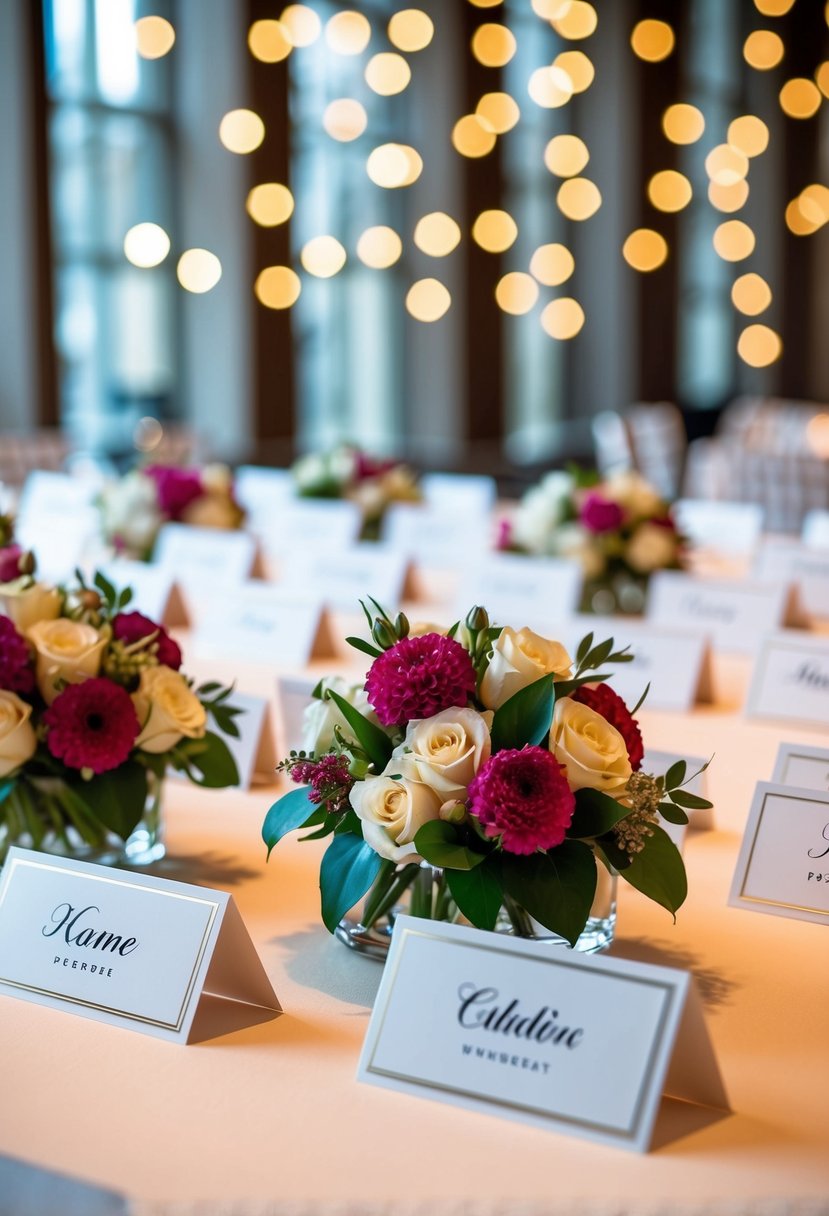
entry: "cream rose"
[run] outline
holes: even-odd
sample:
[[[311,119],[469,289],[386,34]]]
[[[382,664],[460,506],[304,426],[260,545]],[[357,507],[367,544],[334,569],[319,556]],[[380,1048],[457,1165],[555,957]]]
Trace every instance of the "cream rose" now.
[[[0,778],[5,777],[30,759],[36,750],[37,742],[35,733],[30,721],[32,707],[21,699],[13,692],[0,689]]]
[[[549,746],[556,759],[565,769],[568,782],[573,790],[588,788],[610,793],[621,792],[632,772],[625,741],[621,733],[593,709],[568,697],[563,697],[555,706]]]
[[[661,497],[650,483],[638,473],[634,471],[624,471],[613,475],[597,488],[602,495],[618,503],[632,517],[651,516],[661,513],[665,505]]]
[[[59,680],[69,683],[78,683],[88,678],[97,676],[100,669],[102,653],[108,638],[101,635],[92,625],[64,618],[52,620],[40,620],[28,629],[26,635],[36,651],[36,677],[39,689],[47,704],[51,704],[61,691],[55,686]]]
[[[495,642],[493,656],[481,682],[481,698],[486,708],[497,709],[517,692],[547,674],[552,673],[561,678],[568,678],[571,670],[571,657],[560,643],[544,638],[525,627],[518,631],[505,627]]]
[[[403,742],[395,748],[386,770],[388,774],[399,773],[411,780],[425,783],[438,794],[442,803],[451,800],[466,801],[468,787],[482,764],[489,758],[491,751],[489,728],[486,719],[474,709],[456,707],[443,710],[430,718],[409,722]]]
[[[0,584],[0,609],[12,620],[19,631],[25,633],[36,623],[43,620],[53,620],[58,617],[61,607],[61,598],[57,588],[33,581],[27,575],[8,583]]]
[[[142,728],[134,746],[153,754],[167,752],[183,738],[202,738],[206,729],[206,711],[181,674],[163,665],[142,669],[139,688],[131,697]]]
[[[673,529],[649,523],[643,523],[636,529],[625,550],[625,559],[632,568],[639,573],[646,574],[670,566],[675,562],[677,554],[677,544],[676,535]]]
[[[301,748],[304,752],[320,755],[329,750],[335,741],[334,729],[338,725],[348,738],[354,738],[354,733],[339,709],[330,698],[324,696],[312,700],[303,713],[303,726]],[[337,676],[324,679],[321,692],[334,691],[363,715],[376,723],[377,719],[368,703],[367,696],[361,684],[351,684],[341,677]]]
[[[227,530],[239,528],[243,514],[228,493],[207,492],[192,501],[184,510],[181,517],[183,522],[189,525],[199,527],[210,527]]]
[[[364,839],[382,857],[400,863],[420,860],[413,842],[418,829],[425,823],[438,818],[443,799],[425,784],[403,778],[396,780],[386,776],[378,776],[359,781],[353,786],[349,797],[352,807],[362,822]]]

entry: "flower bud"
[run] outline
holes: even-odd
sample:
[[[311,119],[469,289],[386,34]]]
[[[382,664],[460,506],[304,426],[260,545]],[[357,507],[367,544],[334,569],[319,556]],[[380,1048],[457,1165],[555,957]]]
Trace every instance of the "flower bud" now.
[[[383,650],[387,650],[394,646],[399,639],[395,634],[392,626],[386,619],[376,618],[372,627],[372,637],[376,644]]]
[[[451,823],[462,823],[466,817],[466,806],[464,802],[456,799],[446,801],[442,804],[439,810],[439,816],[441,820]]]
[[[90,589],[84,589],[79,593],[77,597],[79,605],[86,611],[97,611],[101,606],[102,600],[98,592]]]
[[[410,629],[410,624],[406,615],[401,612],[397,616],[394,622],[394,630],[398,639],[401,639],[408,636]]]
[[[367,776],[369,771],[370,765],[369,761],[363,756],[356,755],[351,758],[348,768],[349,774],[357,780],[362,782]]]
[[[18,561],[18,570],[20,575],[29,576],[33,576],[36,569],[36,562],[34,554],[30,551],[22,553]]]
[[[486,629],[489,625],[489,617],[485,608],[475,605],[469,612],[465,620],[466,627],[471,632],[476,633]]]

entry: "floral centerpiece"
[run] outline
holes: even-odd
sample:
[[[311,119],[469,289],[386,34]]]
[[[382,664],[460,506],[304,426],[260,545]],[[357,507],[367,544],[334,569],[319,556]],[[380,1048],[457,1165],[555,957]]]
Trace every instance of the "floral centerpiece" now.
[[[684,558],[684,538],[677,532],[668,503],[636,472],[624,472],[600,481],[595,475],[571,471],[551,472],[525,494],[513,519],[502,524],[498,547],[537,556],[553,556],[574,559],[582,565],[584,580],[581,610],[602,613],[643,611],[648,577],[656,570],[681,568]]]
[[[380,533],[383,517],[390,504],[398,502],[418,502],[422,498],[413,473],[406,465],[393,459],[386,460],[373,458],[352,445],[342,445],[327,453],[307,455],[296,461],[292,468],[293,478],[299,495],[305,497],[343,499],[354,502],[360,509],[363,521],[361,539],[376,540]]]
[[[355,942],[382,925],[406,898],[410,914],[439,919],[463,919],[482,929],[503,928],[525,936],[542,935],[588,949],[607,944],[612,933],[612,909],[589,925],[597,889],[617,874],[674,914],[686,896],[686,877],[680,853],[659,822],[687,823],[685,808],[711,805],[685,790],[686,766],[680,761],[663,777],[643,773],[643,739],[633,714],[607,683],[609,665],[630,660],[627,650],[614,652],[612,639],[597,644],[587,635],[572,658],[561,644],[528,630],[491,625],[486,611],[478,606],[450,630],[413,636],[402,613],[393,621],[377,605],[367,614],[372,642],[352,637],[348,641],[373,659],[362,688],[325,680],[317,687],[308,722],[311,732],[306,749],[292,754],[279,765],[302,787],[285,794],[269,810],[262,829],[269,852],[287,833],[302,827],[310,839],[331,838],[320,868],[322,917],[328,929]],[[342,920],[365,895],[369,896],[356,924]]]
[[[80,576],[73,587],[51,586],[35,580],[33,557],[6,545],[0,551],[0,862],[11,843],[93,859],[143,864],[164,855],[159,833],[161,782],[169,768],[178,770],[200,786],[223,787],[238,783],[236,764],[222,736],[207,728],[210,716],[223,735],[239,736],[234,719],[238,711],[227,702],[231,691],[214,682],[197,687],[181,672],[181,649],[159,624],[130,609],[131,591],[119,591],[99,573],[90,587]]]
[[[166,522],[177,522],[195,526],[237,530],[244,523],[244,512],[234,498],[232,473],[225,465],[213,464],[201,469],[154,465],[132,470],[103,489],[99,499],[103,535],[119,554],[139,560],[149,560],[159,530]]]

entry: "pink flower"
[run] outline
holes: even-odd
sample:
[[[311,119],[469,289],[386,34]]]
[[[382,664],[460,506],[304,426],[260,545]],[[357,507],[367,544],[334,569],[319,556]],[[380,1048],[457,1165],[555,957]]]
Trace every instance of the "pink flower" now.
[[[359,482],[380,476],[396,467],[397,462],[392,459],[377,459],[357,450],[354,477]]]
[[[624,513],[620,505],[596,492],[588,493],[581,505],[580,514],[580,519],[586,528],[595,533],[600,533],[615,530],[620,527],[624,517]]]
[[[300,784],[307,784],[311,787],[308,794],[308,800],[315,804],[324,804],[329,813],[341,813],[349,809],[349,793],[355,781],[349,772],[348,758],[341,754],[327,753],[318,760],[303,760],[292,764],[290,772],[292,780]]]
[[[127,760],[140,730],[140,724],[131,699],[125,689],[105,678],[91,678],[82,683],[67,685],[44,714],[43,720],[48,729],[46,741],[50,753],[71,768],[89,769],[98,774],[117,768]]]
[[[496,543],[496,549],[500,551],[510,550],[512,543],[513,526],[510,520],[504,519],[498,520],[498,529]]]
[[[544,851],[561,844],[572,819],[575,803],[574,795],[558,763],[548,750],[534,745],[519,749],[504,749],[492,756],[481,769],[469,787],[468,809],[484,827],[488,838],[500,838],[500,845],[507,853],[528,855],[539,850]]]
[[[18,544],[12,544],[0,549],[0,583],[11,582],[20,576],[19,561],[25,552]]]
[[[403,725],[412,720],[426,718],[454,706],[465,707],[476,688],[476,675],[469,653],[456,641],[435,632],[418,637],[402,639],[374,661],[367,675],[366,688],[369,703],[373,706],[381,723],[385,725]]]
[[[179,647],[162,626],[136,611],[117,614],[112,623],[114,639],[129,645],[156,634],[154,642],[157,647],[157,656],[159,664],[179,671],[182,661],[182,655]]]
[[[27,643],[19,633],[10,618],[0,615],[0,689],[11,691],[25,695],[34,691],[35,683],[35,674],[31,656]]]
[[[203,495],[204,491],[199,473],[193,470],[181,469],[165,466],[149,466],[144,470],[145,474],[155,481],[159,506],[162,512],[171,520],[178,520],[189,504]]]

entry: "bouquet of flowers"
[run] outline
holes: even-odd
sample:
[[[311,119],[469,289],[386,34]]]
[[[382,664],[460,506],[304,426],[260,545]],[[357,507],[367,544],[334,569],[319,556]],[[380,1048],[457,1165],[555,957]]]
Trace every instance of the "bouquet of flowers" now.
[[[363,689],[325,680],[316,689],[307,750],[293,753],[278,766],[302,786],[282,796],[267,813],[262,832],[269,851],[293,829],[308,829],[307,839],[331,838],[319,870],[323,920],[330,931],[369,892],[358,928],[368,930],[396,907],[410,889],[410,913],[438,919],[464,918],[481,929],[503,927],[529,937],[533,920],[573,946],[587,925],[600,874],[616,873],[674,914],[686,896],[686,877],[680,853],[659,822],[687,823],[685,808],[711,805],[685,789],[686,765],[680,761],[663,777],[642,773],[643,741],[634,715],[608,684],[607,666],[631,659],[627,650],[615,652],[612,639],[597,644],[587,635],[572,658],[561,644],[528,630],[491,625],[485,609],[476,607],[450,630],[413,636],[402,613],[394,621],[372,600],[373,611],[366,610],[372,640],[347,639],[372,659]],[[425,899],[417,898],[419,875],[432,866],[439,877]]]
[[[298,494],[304,497],[343,499],[356,503],[361,510],[363,521],[361,539],[377,539],[386,509],[394,502],[418,502],[422,498],[413,473],[405,464],[392,460],[374,459],[352,445],[342,445],[325,454],[309,454],[295,462],[292,471]]]
[[[642,612],[648,577],[656,570],[682,567],[684,538],[678,534],[669,506],[641,476],[632,472],[616,474],[603,481],[593,474],[559,471],[550,473],[524,495],[513,521],[503,523],[498,547],[528,554],[572,558],[581,564],[584,576],[582,611],[606,612]]]
[[[99,499],[103,534],[106,540],[122,555],[140,560],[149,560],[157,534],[164,523],[178,522],[194,526],[239,529],[244,521],[244,512],[234,499],[232,473],[225,465],[213,464],[200,469],[155,465],[133,470],[104,488]]]
[[[222,736],[208,729],[209,716],[224,735],[239,736],[229,690],[214,682],[197,687],[181,673],[182,656],[178,645],[159,624],[130,609],[131,591],[118,591],[99,573],[90,587],[80,575],[74,587],[52,586],[35,580],[33,556],[0,547],[0,788],[0,862],[11,843],[57,852],[82,854],[100,860],[152,861],[164,853],[157,836],[161,780],[169,768],[177,769],[199,785],[222,788],[239,782],[235,761]]]

